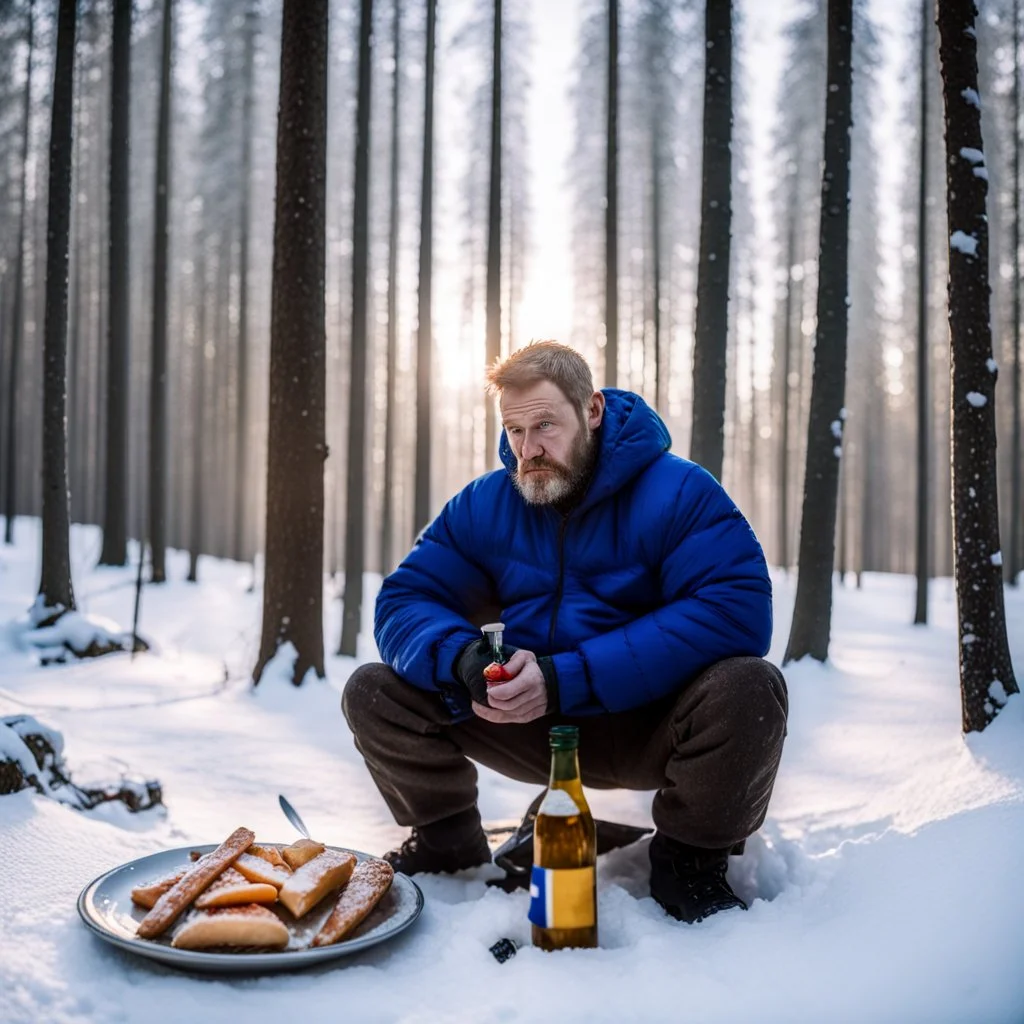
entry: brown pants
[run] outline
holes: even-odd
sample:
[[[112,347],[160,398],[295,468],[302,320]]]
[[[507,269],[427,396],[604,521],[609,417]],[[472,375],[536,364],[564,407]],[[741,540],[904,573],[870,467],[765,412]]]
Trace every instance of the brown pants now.
[[[579,757],[584,787],[658,791],[652,805],[654,826],[671,838],[699,847],[725,848],[744,840],[763,823],[782,752],[788,704],[782,672],[762,659],[746,657],[721,661],[687,684],[677,695],[627,712],[584,717],[548,715],[526,724],[495,724],[476,717],[456,724],[438,694],[423,691],[401,680],[387,665],[361,665],[348,680],[341,704],[370,773],[399,825],[423,826],[476,806],[477,773],[473,760],[521,782],[546,784],[550,765],[548,730],[554,724],[576,724],[580,731]]]

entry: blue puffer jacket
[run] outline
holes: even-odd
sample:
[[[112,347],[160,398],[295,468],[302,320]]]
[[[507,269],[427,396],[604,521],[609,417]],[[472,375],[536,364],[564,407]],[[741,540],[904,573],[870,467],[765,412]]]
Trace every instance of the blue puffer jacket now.
[[[562,713],[576,715],[623,711],[675,692],[708,665],[729,656],[766,654],[772,632],[771,587],[762,550],[750,527],[718,482],[702,468],[668,452],[671,440],[664,422],[637,394],[605,388],[606,409],[598,435],[599,452],[593,478],[583,501],[566,517],[550,506],[530,506],[511,482],[517,463],[503,431],[499,451],[504,467],[475,479],[448,502],[401,564],[382,584],[375,608],[375,638],[382,658],[403,678],[418,687],[442,692],[458,718],[469,713],[468,699],[452,675],[453,663],[465,645],[481,635],[467,619],[489,605],[499,608],[507,643],[554,659]]]

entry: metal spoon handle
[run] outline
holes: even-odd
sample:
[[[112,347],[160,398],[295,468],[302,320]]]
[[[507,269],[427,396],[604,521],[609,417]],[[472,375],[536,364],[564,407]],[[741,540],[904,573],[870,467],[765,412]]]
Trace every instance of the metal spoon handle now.
[[[284,814],[291,824],[307,839],[311,838],[309,831],[301,817],[292,805],[283,794],[279,794],[279,803]]]

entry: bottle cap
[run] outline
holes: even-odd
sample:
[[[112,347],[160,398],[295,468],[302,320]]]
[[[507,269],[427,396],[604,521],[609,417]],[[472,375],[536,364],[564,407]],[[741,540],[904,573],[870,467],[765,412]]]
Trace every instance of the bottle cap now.
[[[549,744],[552,750],[565,750],[578,748],[579,742],[579,730],[577,726],[561,725],[552,727],[549,731]]]

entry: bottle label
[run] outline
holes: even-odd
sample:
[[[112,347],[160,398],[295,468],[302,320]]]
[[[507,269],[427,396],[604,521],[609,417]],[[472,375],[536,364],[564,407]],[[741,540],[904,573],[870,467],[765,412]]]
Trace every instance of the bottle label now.
[[[596,922],[595,891],[595,870],[593,866],[568,869],[551,869],[533,865],[530,889],[531,900],[528,918],[531,923],[543,928],[564,929],[586,928],[594,926]]]

